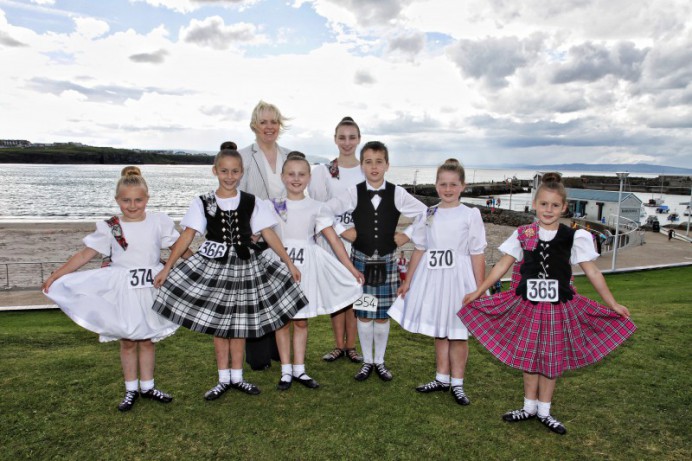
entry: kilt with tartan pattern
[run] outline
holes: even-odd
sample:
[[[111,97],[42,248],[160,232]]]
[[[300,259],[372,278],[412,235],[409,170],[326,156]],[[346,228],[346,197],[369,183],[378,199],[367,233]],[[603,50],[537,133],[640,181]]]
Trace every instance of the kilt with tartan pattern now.
[[[565,370],[580,368],[599,361],[627,339],[637,329],[632,321],[621,317],[611,309],[576,293],[576,289],[572,288],[575,294],[572,300],[562,303],[541,302],[534,304],[515,294],[519,264],[515,264],[510,290],[477,300],[461,308],[457,314],[476,339],[497,358],[507,365],[531,373],[538,373],[551,378],[559,377]]]
[[[174,322],[191,330],[225,338],[257,338],[276,330],[286,324],[308,301],[284,264],[252,251],[249,260],[240,259],[231,245],[228,255],[221,259],[209,259],[198,253],[174,267],[160,290],[152,308],[161,315]]]
[[[384,283],[378,286],[363,285],[363,293],[372,295],[376,297],[378,301],[378,306],[376,312],[365,311],[354,309],[355,317],[371,319],[389,319],[387,312],[397,297],[396,293],[399,286],[399,278],[397,264],[397,258],[395,252],[386,255],[375,257],[370,257],[354,248],[353,247],[351,257],[352,261],[356,269],[361,273],[365,273],[365,265],[366,261],[385,261],[386,267],[386,277]]]

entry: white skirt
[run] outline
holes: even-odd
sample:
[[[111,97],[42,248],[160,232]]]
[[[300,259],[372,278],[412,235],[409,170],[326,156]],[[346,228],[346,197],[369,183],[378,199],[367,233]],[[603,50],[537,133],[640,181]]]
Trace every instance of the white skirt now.
[[[422,258],[415,272],[407,274],[412,277],[410,288],[405,297],[398,296],[388,312],[389,316],[396,321],[407,331],[437,338],[446,338],[452,340],[468,340],[468,330],[456,314],[461,309],[463,297],[476,289],[476,285],[471,264],[470,257],[457,254],[456,267],[443,269],[431,270],[426,267],[426,255]]]
[[[129,288],[131,273],[125,268],[112,266],[105,268],[70,273],[56,280],[45,295],[52,300],[76,323],[82,327],[100,335],[100,342],[106,342],[120,339],[137,340],[150,339],[155,342],[174,334],[179,326],[169,321],[152,310],[157,288]],[[154,277],[164,266],[159,265],[151,270]]]
[[[301,273],[301,288],[310,303],[296,313],[293,319],[304,319],[334,313],[352,304],[362,296],[362,287],[355,278],[342,263],[318,245],[302,241],[286,239],[283,243],[293,258],[296,266]],[[278,256],[271,250],[269,254],[278,260]],[[304,253],[299,253],[302,248]]]

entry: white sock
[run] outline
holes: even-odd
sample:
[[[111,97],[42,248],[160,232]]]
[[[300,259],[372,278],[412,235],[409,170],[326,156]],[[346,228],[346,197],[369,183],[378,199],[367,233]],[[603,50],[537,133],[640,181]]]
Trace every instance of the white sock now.
[[[537,411],[538,405],[538,400],[534,399],[529,399],[525,397],[524,398],[524,405],[523,410],[532,415],[535,415]]]
[[[127,391],[137,391],[139,388],[139,380],[136,379],[132,381],[125,381],[126,392]]]
[[[444,384],[449,384],[450,382],[450,375],[446,374],[436,373],[436,375],[435,379],[439,382],[443,383]]]
[[[384,363],[384,358],[386,350],[390,328],[390,321],[388,320],[383,323],[374,322],[374,334],[375,352],[374,363],[379,364]]]
[[[281,367],[281,376],[280,380],[286,382],[290,382],[292,379],[293,366],[290,364],[282,364]]]
[[[452,387],[459,386],[463,386],[464,379],[462,378],[452,378],[451,381],[451,385]]]
[[[358,319],[357,322],[357,327],[359,339],[363,356],[363,362],[373,364],[373,349],[374,329],[373,325],[375,322],[371,320],[365,322]]]
[[[538,401],[537,404],[537,413],[538,417],[546,417],[550,415],[550,412],[551,402],[544,402]]]
[[[243,372],[242,368],[240,369],[230,369],[230,379],[233,384],[238,383],[243,381]]]
[[[231,379],[231,371],[228,369],[219,369],[218,371],[219,379],[219,383],[223,383],[226,384],[230,383]]]
[[[143,380],[140,381],[140,388],[142,392],[146,392],[154,388],[154,379],[153,379],[145,381]]]
[[[305,374],[305,365],[303,364],[293,364],[293,376],[295,377],[299,377],[303,374]]]

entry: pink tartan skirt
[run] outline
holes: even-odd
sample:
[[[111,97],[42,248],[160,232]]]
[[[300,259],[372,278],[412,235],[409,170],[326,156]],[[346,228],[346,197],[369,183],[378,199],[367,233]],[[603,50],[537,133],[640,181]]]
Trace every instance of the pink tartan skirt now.
[[[533,304],[510,291],[506,291],[493,296],[481,298],[461,309],[457,314],[475,338],[496,357],[507,365],[531,373],[538,373],[551,378],[559,377],[565,370],[580,368],[599,361],[627,339],[636,329],[634,323],[595,301],[576,294],[570,302],[556,304],[546,303]]]

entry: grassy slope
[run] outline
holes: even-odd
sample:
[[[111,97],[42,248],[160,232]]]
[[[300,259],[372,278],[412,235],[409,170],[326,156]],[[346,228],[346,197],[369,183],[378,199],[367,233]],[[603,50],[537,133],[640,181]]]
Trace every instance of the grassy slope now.
[[[564,438],[553,434],[535,421],[511,425],[500,421],[501,413],[522,404],[521,373],[501,365],[472,340],[465,388],[473,401],[469,408],[455,405],[450,394],[418,395],[412,389],[434,375],[434,350],[431,338],[409,334],[393,323],[387,358],[396,379],[387,384],[374,377],[361,384],[351,378],[359,367],[343,360],[328,365],[319,358],[332,344],[328,318],[312,320],[308,353],[308,372],[323,385],[315,392],[297,385],[283,394],[273,389],[279,377],[278,365],[265,372],[246,371],[246,378],[263,388],[261,396],[247,396],[233,390],[216,402],[205,402],[201,395],[217,381],[211,338],[182,329],[158,347],[157,386],[176,396],[170,406],[139,400],[130,413],[120,414],[115,408],[123,392],[117,343],[99,344],[93,334],[76,326],[60,312],[0,313],[0,345],[2,349],[0,458],[109,459],[212,459],[220,456],[247,459],[362,459],[369,458],[424,459],[596,459],[690,459],[690,342],[692,321],[689,304],[692,268],[614,275],[607,279],[618,300],[630,308],[639,329],[627,343],[598,365],[569,373],[559,381],[552,412],[566,424],[569,432]],[[576,279],[581,294],[595,295],[586,279]]]

